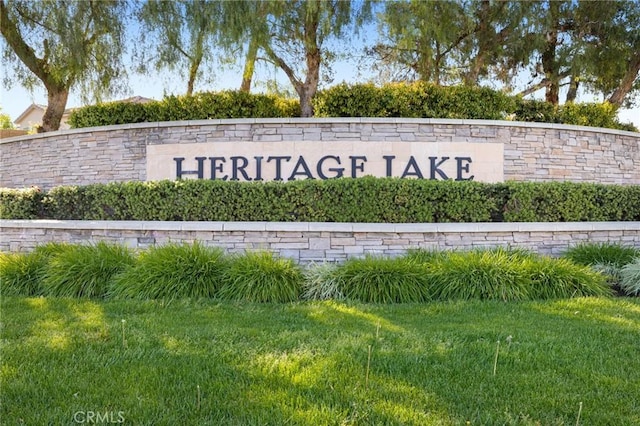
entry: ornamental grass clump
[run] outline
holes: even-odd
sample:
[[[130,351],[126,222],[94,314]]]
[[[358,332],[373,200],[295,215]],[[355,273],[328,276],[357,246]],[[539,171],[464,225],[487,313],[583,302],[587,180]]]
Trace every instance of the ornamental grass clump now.
[[[636,257],[640,257],[640,250],[632,247],[624,246],[620,244],[603,242],[605,243],[582,243],[569,248],[562,256],[580,265],[591,266],[598,264],[603,265],[613,265],[620,268],[629,263],[633,262]]]
[[[629,263],[622,268],[620,272],[621,276],[620,288],[625,294],[633,296],[640,296],[640,258],[637,258],[633,263]]]
[[[522,266],[526,271],[530,281],[530,299],[550,299],[592,296],[610,296],[612,292],[607,282],[606,276],[590,267],[577,264],[567,259],[559,258],[552,258],[545,256],[535,256],[524,262]]]
[[[446,256],[437,257],[428,264],[428,273],[434,288],[434,298],[438,300],[469,300],[473,299],[511,301],[526,300],[530,298],[530,283],[525,270],[521,267],[522,262],[531,257],[530,253],[523,251],[516,251],[500,248],[488,250],[476,250],[465,252],[447,252]]]
[[[160,246],[152,247],[140,254],[134,266],[116,277],[110,293],[111,298],[152,299],[171,300],[181,298],[209,298],[214,297],[221,285],[223,275],[228,265],[228,261],[222,249],[206,247],[197,242],[193,244],[181,244],[171,243]]]
[[[56,253],[52,255],[42,282],[44,294],[57,297],[75,297],[102,298],[106,296],[112,283],[112,279],[117,275],[133,265],[135,258],[129,249],[121,245],[100,242],[94,245],[73,245]],[[43,253],[51,248],[42,248]]]
[[[41,294],[42,290],[40,285],[47,261],[45,257],[33,252],[29,253],[0,253],[0,294],[4,296],[36,296]]]
[[[303,285],[302,294],[302,298],[308,300],[327,300],[331,299],[336,300],[344,299],[344,295],[339,291],[342,286],[338,272],[338,265],[334,263],[326,263],[312,264],[305,270],[304,275],[305,279]]]
[[[0,253],[0,294],[5,295],[36,296],[43,294],[42,281],[47,271],[50,259],[57,254],[72,247],[71,245],[64,243],[51,242],[37,247],[31,253]]]
[[[300,298],[304,277],[301,269],[291,259],[281,258],[276,258],[269,252],[249,252],[233,257],[228,268],[225,272],[224,283],[219,292],[219,297],[226,300],[253,302],[275,302],[280,303],[296,301]]]
[[[338,267],[335,278],[339,284],[339,291],[348,299],[369,303],[411,303],[424,302],[431,299],[430,278],[426,273],[424,265],[404,258],[387,258],[369,256],[359,259],[350,259]]]

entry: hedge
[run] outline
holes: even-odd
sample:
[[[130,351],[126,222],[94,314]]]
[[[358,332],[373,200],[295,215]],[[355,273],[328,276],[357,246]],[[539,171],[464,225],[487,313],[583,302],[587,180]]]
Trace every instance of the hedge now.
[[[400,117],[506,120],[555,123],[610,128],[631,131],[639,131],[631,124],[617,122],[617,110],[614,105],[606,103],[567,104],[558,106],[542,101],[522,99],[518,96],[509,96],[501,92],[487,88],[466,86],[438,86],[424,82],[388,84],[380,87],[369,84],[348,85],[344,84],[337,85],[318,93],[314,100],[315,115],[319,117]]]
[[[283,182],[239,182],[215,180],[190,180],[116,183],[58,187],[41,194],[37,189],[23,190],[4,189],[0,193],[0,218],[7,219],[108,220],[182,221],[241,221],[419,223],[454,222],[493,222],[640,221],[640,185],[609,185],[589,183],[551,182],[546,183],[512,182],[494,184],[470,182],[365,177],[354,179],[348,178]]]
[[[223,91],[198,93],[191,96],[169,96],[160,101],[153,101],[145,103],[116,102],[104,103],[85,107],[74,110],[70,115],[69,122],[71,128],[77,128],[146,122],[195,120],[214,119],[292,117],[300,115],[299,103],[295,100],[280,98],[272,95],[254,94],[237,91]]]
[[[340,84],[319,92],[313,100],[315,117],[397,117],[508,120],[559,123],[637,131],[633,125],[617,122],[616,107],[610,104],[570,104],[555,106],[544,101],[526,100],[487,88],[464,86],[438,86],[424,82],[388,84],[380,87],[369,84]],[[145,122],[237,118],[295,117],[300,115],[300,106],[297,100],[280,98],[272,95],[252,94],[236,91],[198,93],[192,96],[169,96],[162,100],[141,104],[122,102],[106,103],[77,109],[70,115],[69,124],[74,128]]]

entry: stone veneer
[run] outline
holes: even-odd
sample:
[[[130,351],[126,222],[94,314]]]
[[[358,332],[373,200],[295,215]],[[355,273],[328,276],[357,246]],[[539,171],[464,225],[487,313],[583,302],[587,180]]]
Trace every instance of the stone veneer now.
[[[403,253],[410,248],[445,249],[463,249],[502,246],[521,247],[545,254],[557,255],[570,246],[584,241],[620,243],[640,248],[640,222],[513,223],[419,224],[250,222],[170,222],[2,220],[0,224],[0,251],[30,251],[37,245],[52,241],[76,243],[85,243],[103,241],[122,243],[133,248],[145,248],[170,242],[192,242],[197,240],[206,245],[220,247],[229,252],[242,252],[246,250],[267,250],[302,263],[314,261],[341,261],[351,257],[361,257],[367,254],[394,256]]]
[[[121,181],[146,180],[146,146],[172,143],[197,143],[247,141],[263,142],[272,141],[383,141],[500,143],[504,144],[504,180],[545,181],[562,180],[625,184],[640,184],[640,133],[586,127],[538,123],[472,120],[366,118],[303,118],[297,119],[246,119],[132,124],[62,131],[0,140],[0,186],[17,188],[35,186],[45,189],[60,185],[80,185]]]

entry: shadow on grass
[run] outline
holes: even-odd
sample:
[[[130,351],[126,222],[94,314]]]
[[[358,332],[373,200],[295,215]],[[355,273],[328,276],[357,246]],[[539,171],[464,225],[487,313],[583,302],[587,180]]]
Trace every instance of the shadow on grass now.
[[[71,424],[77,411],[121,412],[129,424],[408,424],[423,425],[478,424],[575,424],[579,403],[584,403],[583,424],[606,424],[614,412],[620,425],[640,423],[640,413],[631,395],[640,387],[640,362],[637,351],[640,304],[633,300],[587,299],[528,303],[464,302],[385,306],[344,303],[334,301],[280,305],[218,304],[210,301],[140,302],[99,302],[83,300],[6,298],[2,300],[2,418],[9,423],[44,424]],[[590,315],[574,315],[573,309]]]

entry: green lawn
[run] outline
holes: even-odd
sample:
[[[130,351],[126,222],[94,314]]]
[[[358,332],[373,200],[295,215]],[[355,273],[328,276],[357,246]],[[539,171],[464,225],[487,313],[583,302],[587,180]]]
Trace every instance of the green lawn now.
[[[0,301],[1,315],[0,423],[4,424],[57,425],[85,421],[89,411],[126,424],[177,425],[355,424],[474,425],[514,424],[533,425],[623,425],[640,425],[640,299],[585,298],[555,301],[510,303],[486,302],[433,303],[418,305],[372,305],[330,302],[283,304],[238,304],[204,301],[144,302],[5,297]]]

